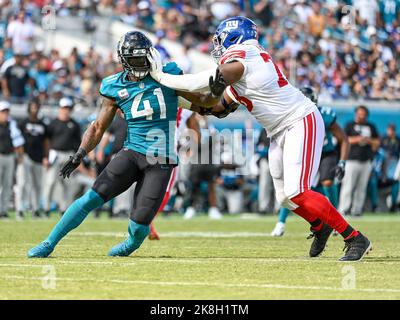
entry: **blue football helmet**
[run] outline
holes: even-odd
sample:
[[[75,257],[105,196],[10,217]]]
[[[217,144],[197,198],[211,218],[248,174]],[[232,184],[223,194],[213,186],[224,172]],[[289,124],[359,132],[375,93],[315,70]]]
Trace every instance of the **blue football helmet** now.
[[[237,17],[228,18],[221,22],[216,31],[213,38],[214,49],[211,54],[215,61],[218,63],[221,57],[228,48],[233,45],[242,43],[247,40],[258,39],[257,25],[251,20],[245,17],[241,16],[235,16]]]

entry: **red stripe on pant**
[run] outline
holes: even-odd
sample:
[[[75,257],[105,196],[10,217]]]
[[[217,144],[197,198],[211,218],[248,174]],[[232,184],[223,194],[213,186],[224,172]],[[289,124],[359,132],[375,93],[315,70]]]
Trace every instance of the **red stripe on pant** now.
[[[300,194],[290,199],[294,203],[300,207],[293,211],[309,222],[312,222],[319,218],[322,221],[340,233],[341,233],[348,227],[348,223],[334,207],[325,196],[311,190],[310,191],[310,186],[314,162],[316,143],[316,135],[317,131],[315,114],[313,113],[305,118],[305,136],[304,140],[308,144],[303,149],[303,154],[302,173],[300,181]]]
[[[307,183],[308,188],[306,189],[310,189],[312,185],[312,177],[314,165],[315,158],[316,140],[316,124],[315,113],[312,113],[311,115],[311,119],[313,131],[311,149],[310,167],[310,171]]]
[[[309,114],[304,120],[304,132],[302,164],[302,171],[300,179],[300,193],[310,189],[310,183],[312,173],[313,161],[313,157],[315,146],[315,132],[316,134],[315,125],[313,119],[313,114]]]
[[[304,175],[304,171],[305,165],[304,167],[305,159],[306,150],[307,142],[307,127],[306,118],[304,118],[303,121],[304,131],[303,144],[302,159],[302,163],[300,179],[300,190],[298,191],[302,192],[302,183]]]

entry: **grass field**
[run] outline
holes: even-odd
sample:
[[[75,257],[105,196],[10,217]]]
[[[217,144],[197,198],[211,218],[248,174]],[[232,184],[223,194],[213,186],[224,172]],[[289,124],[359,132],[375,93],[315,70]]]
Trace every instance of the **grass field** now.
[[[364,261],[355,263],[341,263],[336,261],[342,254],[343,243],[340,237],[331,237],[328,248],[321,258],[311,259],[307,256],[311,240],[305,240],[308,232],[306,223],[295,217],[290,217],[286,234],[281,239],[268,236],[275,223],[275,217],[228,217],[220,221],[211,221],[202,216],[190,221],[184,221],[179,217],[159,218],[156,224],[162,237],[161,241],[146,241],[140,249],[129,258],[111,258],[106,255],[109,249],[125,237],[127,222],[90,218],[80,227],[63,240],[49,259],[26,259],[26,251],[44,238],[56,221],[56,217],[41,221],[28,220],[23,222],[9,221],[0,221],[0,299],[400,299],[400,216],[389,215],[377,216],[368,215],[353,222],[373,241],[374,249]],[[46,278],[54,275],[55,281]]]

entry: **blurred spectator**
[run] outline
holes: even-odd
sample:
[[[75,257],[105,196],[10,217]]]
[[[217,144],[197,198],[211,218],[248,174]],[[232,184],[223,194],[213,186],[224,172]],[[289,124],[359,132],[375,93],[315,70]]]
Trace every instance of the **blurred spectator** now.
[[[207,0],[210,4],[210,9],[213,16],[220,21],[225,19],[229,17],[237,15],[238,11],[237,10],[239,9],[237,1],[233,0]]]
[[[385,179],[384,170],[385,154],[383,149],[379,148],[375,154],[372,163],[372,168],[371,173],[368,184],[367,191],[367,197],[369,198],[371,205],[371,211],[376,212],[378,208],[379,204],[379,189]]]
[[[379,136],[374,124],[368,122],[369,111],[365,106],[360,106],[356,108],[354,121],[348,123],[344,129],[349,139],[350,147],[349,157],[346,163],[346,172],[342,181],[342,185],[340,193],[340,198],[339,211],[345,214],[350,214],[357,216],[362,214],[366,193],[368,181],[370,177],[372,166],[372,161],[374,154],[378,149],[380,144]]]
[[[274,201],[275,197],[272,177],[270,173],[268,158],[268,151],[270,143],[270,140],[267,136],[266,130],[262,130],[256,146],[256,151],[259,156],[259,159],[258,163],[259,167],[258,196],[258,209],[260,213],[266,213],[270,209],[274,209]]]
[[[165,32],[161,30],[158,30],[156,33],[156,42],[154,43],[154,47],[158,50],[161,56],[161,60],[165,63],[169,61],[171,57],[168,51],[162,44],[162,40],[165,36]]]
[[[74,184],[73,176],[69,179],[64,179],[59,176],[59,172],[64,163],[77,151],[81,141],[81,130],[79,124],[71,118],[71,114],[74,104],[72,100],[68,98],[62,98],[59,103],[59,110],[57,118],[51,121],[48,126],[48,133],[50,141],[49,166],[46,171],[46,177],[44,187],[44,209],[49,216],[52,201],[58,197],[59,209],[63,213],[67,208],[68,204],[72,202],[74,196],[71,192],[70,184]],[[61,188],[60,192],[57,195],[53,192],[58,184]]]
[[[395,0],[379,0],[380,18],[380,24],[384,26],[387,31],[391,30],[397,23],[399,18],[400,10],[400,2]]]
[[[211,37],[217,26],[223,18],[235,15],[246,15],[254,19],[259,25],[260,42],[271,54],[287,76],[291,78],[299,86],[306,85],[316,87],[320,92],[321,102],[342,99],[377,99],[400,100],[400,75],[397,71],[400,67],[400,2],[392,0],[318,1],[298,0],[281,0],[277,1],[261,0],[196,0],[152,1],[148,0],[120,1],[103,0],[89,3],[82,1],[53,3],[58,15],[64,16],[81,14],[82,19],[92,18],[96,14],[120,20],[132,26],[154,31],[159,39],[156,43],[160,50],[164,60],[170,59],[169,53],[160,42],[161,38],[180,42],[185,46],[185,50],[194,49],[207,53],[212,49]],[[43,82],[38,87],[38,93],[43,101],[56,102],[60,97],[59,92],[67,90],[68,94],[79,97],[87,105],[95,104],[97,100],[96,94],[100,79],[114,71],[107,67],[112,66],[91,48],[86,56],[75,49],[70,56],[53,59],[52,54],[48,57],[51,64],[62,63],[62,68],[47,68],[48,76],[52,81],[47,93],[43,90]],[[8,20],[16,8],[10,1],[2,7],[2,18],[0,26],[0,60],[6,61],[13,56],[13,50],[19,54],[32,52],[32,37],[21,37],[29,33],[32,26],[31,17],[40,16],[40,3],[24,3],[14,19]],[[33,79],[38,71],[34,65],[31,75]],[[1,28],[10,32],[1,37]],[[353,4],[355,11],[343,7]],[[47,78],[41,69],[40,80]],[[11,30],[26,30],[18,33]]]
[[[250,4],[250,12],[252,12],[255,18],[261,21],[264,26],[269,27],[274,17],[273,2],[274,1],[264,0],[252,0]]]
[[[381,145],[383,150],[385,154],[385,159],[386,177],[390,180],[392,184],[391,189],[391,199],[389,208],[391,212],[396,211],[397,207],[397,200],[399,193],[399,182],[395,177],[395,172],[397,164],[400,158],[400,137],[396,133],[396,128],[394,124],[389,124],[386,131],[386,135],[382,139]]]
[[[228,151],[224,151],[221,156],[220,176],[217,181],[218,186],[219,184],[221,200],[225,202],[229,213],[232,214],[238,214],[243,211],[244,197],[242,187],[244,183],[244,179],[240,174],[240,169],[233,161],[234,157],[234,153]]]
[[[28,87],[32,82],[29,73],[28,67],[25,65],[26,61],[22,55],[16,54],[14,57],[14,62],[12,65],[8,66],[4,73],[2,80],[2,88],[3,94],[5,98],[11,98],[12,101],[18,102],[22,102],[28,95]]]
[[[4,218],[8,218],[8,208],[13,188],[13,179],[15,163],[15,156],[16,154],[18,163],[21,163],[23,158],[23,151],[24,139],[15,121],[11,119],[9,115],[10,111],[10,104],[5,101],[0,101],[0,219]]]
[[[362,23],[366,22],[367,24],[372,26],[376,25],[376,19],[379,12],[378,1],[376,0],[354,0],[353,3],[354,9],[357,10],[358,16],[359,14],[360,23]]]
[[[27,55],[31,53],[34,33],[34,28],[32,22],[26,18],[26,14],[24,10],[20,10],[17,15],[16,18],[9,23],[7,29],[7,37],[12,39],[12,47],[14,52],[23,55]]]
[[[197,211],[196,205],[202,192],[201,191],[203,184],[207,185],[208,214],[210,219],[220,219],[222,216],[217,206],[216,185],[216,181],[218,174],[218,166],[214,163],[219,163],[220,159],[219,160],[220,155],[217,155],[215,151],[215,144],[213,141],[214,130],[208,126],[207,118],[204,117],[200,122],[201,136],[201,141],[198,145],[197,155],[192,157],[192,159],[197,159],[190,166],[190,173],[188,179],[188,188],[185,200],[187,207],[184,216],[185,219],[191,219],[196,215]]]
[[[317,38],[321,37],[323,30],[324,32],[325,22],[325,18],[321,11],[321,4],[318,2],[312,2],[312,12],[308,17],[307,21],[308,25],[308,28],[312,36],[316,37]]]
[[[25,152],[23,162],[18,165],[16,173],[17,183],[16,202],[17,218],[24,218],[24,211],[29,208],[32,212],[34,217],[40,217],[39,205],[42,194],[43,178],[43,167],[48,168],[49,162],[48,163],[49,147],[48,130],[46,124],[39,118],[40,106],[39,101],[33,100],[28,103],[28,108],[27,112],[28,116],[20,121],[19,127],[25,140],[24,150]]]

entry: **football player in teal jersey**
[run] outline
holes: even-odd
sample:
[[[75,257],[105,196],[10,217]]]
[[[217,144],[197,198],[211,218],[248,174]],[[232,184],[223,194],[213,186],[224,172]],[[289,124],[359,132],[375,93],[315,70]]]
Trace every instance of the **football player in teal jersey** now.
[[[149,55],[153,47],[151,41],[142,33],[135,31],[124,34],[118,45],[118,57],[125,71],[104,78],[99,91],[103,98],[101,110],[96,120],[89,126],[84,135],[79,149],[61,169],[60,175],[66,178],[79,166],[83,158],[97,146],[118,109],[122,111],[128,126],[127,136],[123,147],[97,178],[92,188],[80,198],[73,202],[45,240],[27,253],[29,258],[43,258],[48,257],[62,238],[69,232],[80,225],[90,212],[125,191],[135,182],[137,183],[134,195],[134,205],[130,216],[127,239],[114,247],[109,252],[109,256],[127,256],[139,248],[149,232],[149,225],[156,214],[164,196],[173,167],[178,163],[174,148],[174,134],[178,104],[196,111],[206,111],[202,108],[196,109],[196,102],[204,107],[204,102],[211,108],[221,99],[214,94],[195,94],[175,91],[159,84],[149,74],[150,68]],[[171,74],[178,74],[182,72],[175,63],[169,63],[163,67],[163,72]]]
[[[325,127],[325,137],[319,170],[319,179],[321,187],[318,191],[319,191],[328,197],[333,206],[338,207],[338,187],[336,182],[339,182],[343,179],[345,171],[345,165],[349,150],[349,145],[347,137],[344,131],[336,122],[336,114],[330,107],[318,107],[321,113]],[[285,225],[287,217],[290,211],[285,208],[281,208],[279,214],[279,220],[271,234],[273,236],[278,237],[283,235],[285,231]],[[315,103],[318,104],[318,98],[315,90],[311,87],[305,87],[300,90]],[[334,138],[335,138],[340,146],[340,154],[338,154]]]

